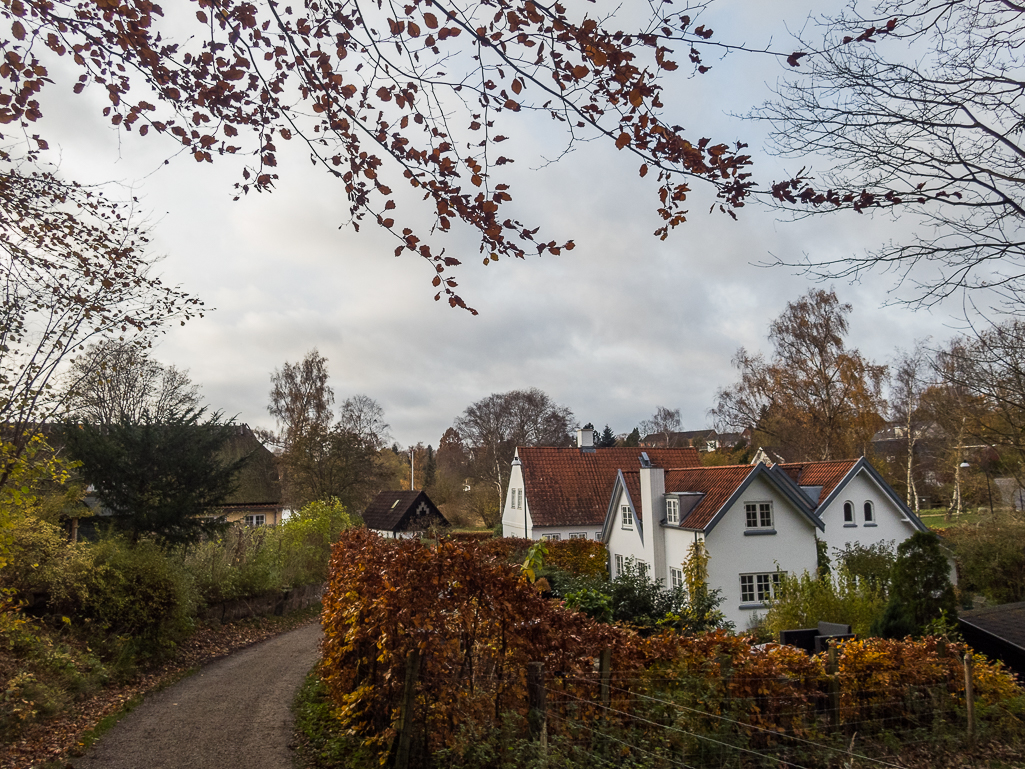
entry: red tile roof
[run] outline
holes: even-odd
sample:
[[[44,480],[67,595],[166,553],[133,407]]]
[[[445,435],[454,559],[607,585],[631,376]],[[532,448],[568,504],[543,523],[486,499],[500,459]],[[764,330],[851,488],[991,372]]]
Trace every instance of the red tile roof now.
[[[822,487],[816,506],[827,499],[834,489],[853,468],[858,463],[859,459],[849,459],[845,460],[796,463],[783,463],[776,466],[783,471],[800,486],[818,486]]]
[[[639,469],[641,452],[646,452],[654,466],[671,468],[700,467],[700,459],[696,448],[600,448],[587,453],[578,448],[522,447],[517,450],[522,466],[526,498],[533,526],[603,525],[612,490],[619,470]],[[634,504],[640,504],[639,496]]]
[[[698,492],[705,495],[701,500],[681,522],[681,526],[691,529],[703,529],[711,522],[722,507],[756,469],[756,466],[744,465],[705,467],[666,471],[665,488],[667,493],[678,492]]]

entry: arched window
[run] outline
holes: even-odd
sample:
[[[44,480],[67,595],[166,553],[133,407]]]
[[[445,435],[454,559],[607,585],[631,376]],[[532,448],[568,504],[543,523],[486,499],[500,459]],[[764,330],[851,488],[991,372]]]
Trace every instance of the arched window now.
[[[873,505],[871,501],[866,501],[864,504],[864,519],[866,523],[874,522],[874,512]]]
[[[855,512],[853,503],[849,501],[845,501],[843,509],[843,519],[845,524],[851,524],[855,523]]]

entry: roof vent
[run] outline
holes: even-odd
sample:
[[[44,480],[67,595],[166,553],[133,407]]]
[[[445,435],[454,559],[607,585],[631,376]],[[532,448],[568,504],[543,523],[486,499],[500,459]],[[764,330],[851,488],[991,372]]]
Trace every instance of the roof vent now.
[[[651,468],[652,466],[651,461],[646,452],[642,451],[640,455],[640,463],[642,468]]]

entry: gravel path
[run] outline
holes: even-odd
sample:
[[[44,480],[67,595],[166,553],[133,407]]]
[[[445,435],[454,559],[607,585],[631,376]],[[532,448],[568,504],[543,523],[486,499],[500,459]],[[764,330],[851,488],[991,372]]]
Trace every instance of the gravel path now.
[[[289,709],[297,690],[317,659],[321,631],[318,623],[312,623],[236,653],[210,665],[177,684],[151,696],[113,728],[86,755],[71,762],[74,769],[293,769],[293,754],[288,746],[292,739],[292,715]]]

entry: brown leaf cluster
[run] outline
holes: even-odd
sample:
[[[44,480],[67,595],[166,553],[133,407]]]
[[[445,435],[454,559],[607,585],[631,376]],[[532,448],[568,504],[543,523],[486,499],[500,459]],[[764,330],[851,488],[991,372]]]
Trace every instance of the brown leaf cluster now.
[[[432,217],[429,232],[447,232],[457,220],[476,231],[484,261],[573,249],[574,244],[536,238],[538,230],[502,213],[512,196],[500,168],[514,161],[497,148],[517,112],[541,112],[563,126],[571,144],[580,136],[600,136],[641,158],[646,168],[658,169],[660,236],[684,221],[689,179],[698,179],[716,188],[722,211],[735,217],[752,187],[743,143],[732,147],[709,138],[687,139],[683,128],[662,122],[662,75],[677,69],[670,42],[690,44],[690,60],[698,72],[708,71],[695,47],[708,41],[713,32],[682,14],[668,14],[644,34],[615,30],[590,17],[574,18],[562,4],[542,5],[529,0],[487,0],[461,8],[428,0],[411,0],[404,6],[306,0],[284,5],[266,0],[194,0],[195,13],[163,8],[148,0],[79,3],[75,0],[13,0],[0,7],[0,17],[11,26],[0,68],[0,123],[29,129],[42,118],[37,94],[61,72],[78,72],[72,90],[103,89],[109,102],[102,112],[120,130],[166,135],[201,164],[227,154],[247,157],[238,194],[272,189],[278,176],[279,141],[304,142],[312,161],[342,183],[353,225],[369,218],[396,237],[396,256],[409,251],[432,264],[434,285],[453,307],[466,307],[446,269],[460,263],[390,214],[397,205],[392,189],[400,179],[420,193]]]
[[[831,729],[825,710],[830,683],[825,655],[811,656],[794,647],[773,644],[755,645],[752,639],[719,631],[687,637],[670,632],[643,638],[622,627],[602,625],[545,598],[485,543],[447,540],[432,548],[415,541],[385,540],[362,529],[346,532],[335,548],[323,616],[324,636],[321,675],[337,708],[340,728],[386,753],[396,734],[409,653],[418,649],[419,669],[416,692],[416,720],[423,726],[428,753],[459,745],[459,728],[476,735],[501,728],[505,715],[527,716],[527,664],[544,662],[551,734],[562,734],[570,720],[620,719],[626,727],[648,697],[693,703],[674,715],[676,725],[700,734],[722,733],[725,717],[756,748],[777,744],[782,733],[823,739]],[[871,639],[842,644],[838,656],[841,719],[866,734],[936,723],[955,713],[963,694],[963,646],[928,638],[919,641]],[[974,680],[978,701],[992,707],[1025,695],[1011,674],[977,656]],[[612,711],[602,711],[597,702],[596,659],[604,649],[612,649]]]

